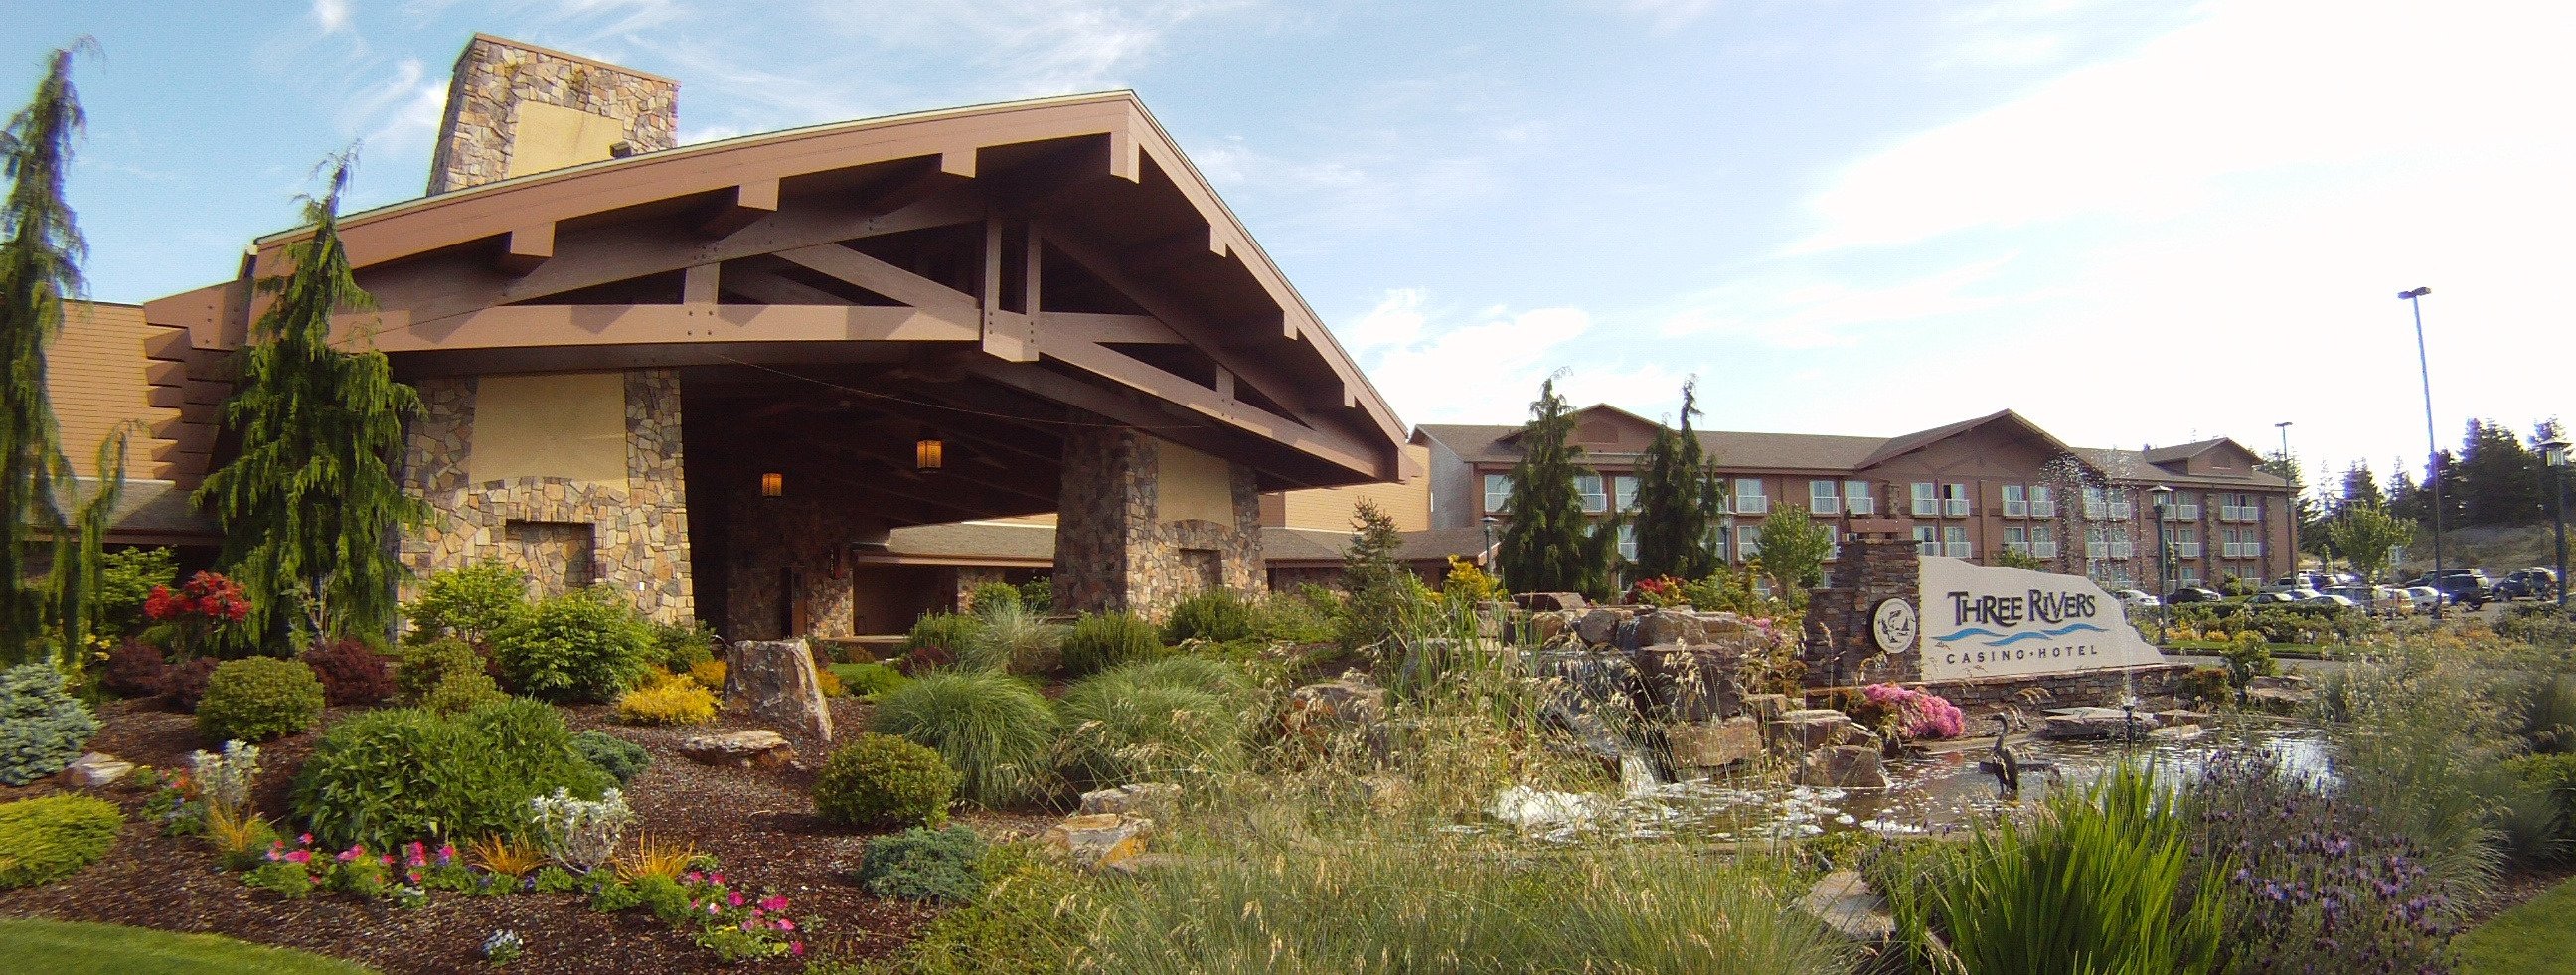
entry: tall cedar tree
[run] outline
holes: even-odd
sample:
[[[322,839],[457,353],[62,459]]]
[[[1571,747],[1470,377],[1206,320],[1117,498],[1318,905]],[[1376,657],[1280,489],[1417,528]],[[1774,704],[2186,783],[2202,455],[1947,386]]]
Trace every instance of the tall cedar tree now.
[[[1647,578],[1670,576],[1694,581],[1712,574],[1720,563],[1710,542],[1710,527],[1718,507],[1717,490],[1701,445],[1693,431],[1692,418],[1697,414],[1694,378],[1683,385],[1678,431],[1659,426],[1644,459],[1636,500],[1635,531],[1638,575]]]
[[[389,632],[395,617],[394,587],[403,570],[391,550],[395,531],[425,521],[426,506],[403,493],[391,470],[403,447],[402,420],[421,409],[416,391],[392,379],[387,357],[371,349],[335,349],[331,341],[332,315],[371,309],[372,301],[354,280],[335,217],[353,162],[345,156],[335,160],[326,195],[304,201],[312,236],[285,249],[290,272],[258,283],[274,304],[254,323],[238,392],[225,408],[226,425],[242,444],[238,456],[208,477],[195,499],[215,515],[225,535],[221,563],[251,598],[250,631],[272,640],[295,635],[354,636]]]
[[[1509,474],[1510,493],[1500,512],[1505,521],[1497,546],[1496,563],[1503,583],[1514,592],[1601,592],[1606,589],[1609,572],[1604,550],[1616,536],[1613,521],[1590,525],[1575,479],[1595,473],[1581,464],[1582,450],[1570,443],[1575,422],[1568,402],[1554,390],[1554,377],[1544,381],[1540,397],[1532,405],[1532,418],[1518,436],[1523,458]]]
[[[1344,554],[1343,584],[1348,596],[1348,619],[1340,634],[1346,645],[1354,648],[1379,643],[1405,629],[1412,608],[1411,575],[1397,558],[1402,538],[1392,519],[1370,500],[1362,499],[1354,509],[1354,530]]]
[[[38,536],[61,536],[65,520],[56,492],[72,478],[48,397],[46,349],[64,326],[65,301],[83,292],[80,264],[87,251],[63,192],[72,144],[85,122],[69,73],[72,49],[55,50],[30,102],[0,132],[0,170],[10,182],[4,209],[0,209],[0,368],[7,370],[0,380],[0,659],[14,663],[26,660],[48,624],[45,592],[30,575],[29,555]]]

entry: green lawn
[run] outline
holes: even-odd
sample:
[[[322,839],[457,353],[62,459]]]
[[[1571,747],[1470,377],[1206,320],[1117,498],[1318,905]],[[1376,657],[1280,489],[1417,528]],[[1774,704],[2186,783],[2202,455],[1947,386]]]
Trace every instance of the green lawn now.
[[[371,970],[345,961],[206,935],[180,934],[114,925],[33,920],[0,920],[0,956],[9,970],[67,975],[365,975]]]
[[[2463,975],[2549,975],[2554,972],[2576,975],[2576,881],[2563,882],[2531,901],[2495,917],[2486,924],[2459,937],[2454,943],[2461,955]]]

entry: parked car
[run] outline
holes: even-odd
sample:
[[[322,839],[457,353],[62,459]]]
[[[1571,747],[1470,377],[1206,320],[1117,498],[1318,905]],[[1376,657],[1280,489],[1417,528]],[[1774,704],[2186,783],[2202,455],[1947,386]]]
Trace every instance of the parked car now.
[[[2268,591],[2257,595],[2248,602],[2253,605],[2282,605],[2299,603],[2318,595],[2318,590],[2303,587],[2276,591]]]
[[[2374,616],[2396,616],[2411,613],[2414,608],[2413,601],[2402,591],[2391,587],[2379,586],[2346,586],[2326,590],[2324,594],[2341,597],[2349,600]]]
[[[2428,612],[2440,603],[2442,594],[2431,586],[2417,585],[2398,590],[2408,598],[2414,610],[2420,612]]]
[[[2556,592],[2554,572],[2544,568],[2527,568],[2509,573],[2489,590],[2492,597],[2501,601],[2550,598]]]
[[[2308,599],[2302,600],[2300,604],[2310,606],[2328,606],[2347,609],[2359,609],[2361,605],[2354,600],[2343,595],[2320,593]]]
[[[2218,602],[2224,599],[2223,595],[2213,590],[2196,587],[2185,587],[2176,590],[2164,597],[2165,602],[2172,605],[2182,605],[2206,602]]]
[[[2482,607],[2490,598],[2491,587],[2487,583],[2483,574],[2471,570],[2469,574],[2445,574],[2430,580],[2429,585],[2441,593],[2446,602],[2475,608]]]
[[[2265,594],[2280,593],[2296,590],[2320,590],[2334,584],[2330,576],[2323,572],[2301,571],[2276,579],[2264,584],[2260,591]]]
[[[2122,589],[2112,594],[2122,605],[2127,612],[2134,613],[2140,610],[2157,608],[2163,604],[2156,597],[2136,589]]]

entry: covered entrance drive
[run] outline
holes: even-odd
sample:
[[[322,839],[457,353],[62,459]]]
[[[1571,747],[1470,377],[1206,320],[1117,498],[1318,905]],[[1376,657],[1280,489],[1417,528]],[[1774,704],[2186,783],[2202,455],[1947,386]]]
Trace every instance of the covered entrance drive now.
[[[1050,565],[1059,607],[1159,610],[1195,588],[1261,586],[1258,492],[1403,477],[1403,425],[1132,95],[1121,92],[862,121],[637,154],[488,183],[349,217],[343,231],[357,275],[380,309],[345,317],[343,335],[384,349],[429,406],[412,427],[405,480],[440,512],[439,522],[404,542],[403,557],[421,574],[486,558],[518,563],[551,588],[604,582],[661,619],[700,615],[733,639],[877,628],[894,591],[925,585],[885,553],[896,528],[1057,513]],[[188,327],[200,352],[237,347],[252,313],[247,281],[275,273],[290,233],[261,240],[242,280],[153,303],[151,321]]]

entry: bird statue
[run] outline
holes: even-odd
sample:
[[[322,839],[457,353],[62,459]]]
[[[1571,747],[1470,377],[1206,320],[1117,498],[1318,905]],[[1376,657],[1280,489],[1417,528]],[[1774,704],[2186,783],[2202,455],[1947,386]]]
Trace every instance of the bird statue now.
[[[1984,765],[1997,779],[2005,798],[2018,797],[2020,790],[2021,766],[2016,756],[2004,743],[2011,730],[2010,720],[2004,715],[2000,713],[1993,715],[1997,728],[1989,762]]]

